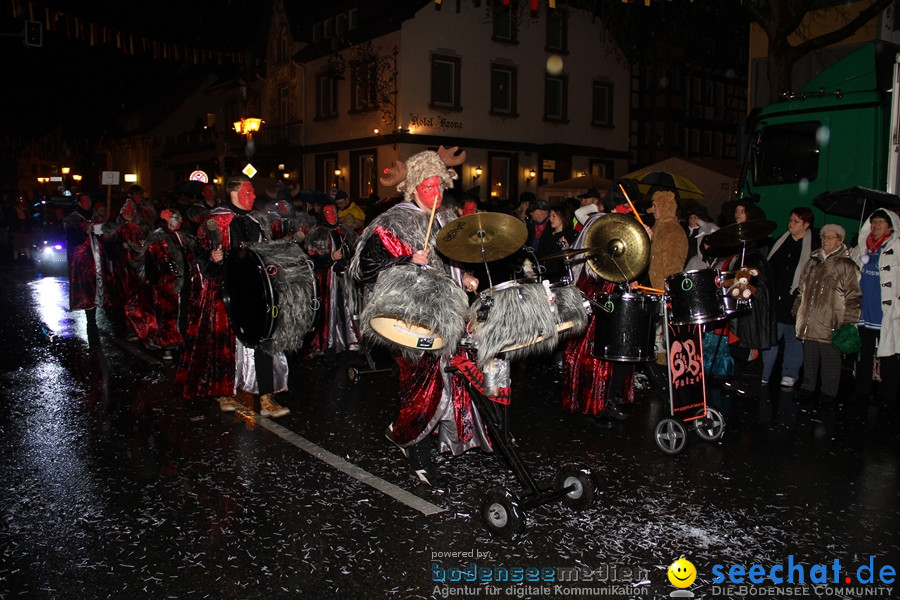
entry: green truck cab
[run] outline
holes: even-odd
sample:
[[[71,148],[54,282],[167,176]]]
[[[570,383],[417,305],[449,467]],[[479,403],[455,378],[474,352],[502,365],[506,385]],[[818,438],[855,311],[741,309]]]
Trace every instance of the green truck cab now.
[[[858,233],[860,220],[823,213],[813,202],[822,194],[858,187],[897,193],[898,173],[898,90],[897,63],[900,47],[880,40],[862,46],[820,73],[797,93],[784,95],[781,101],[761,108],[748,122],[749,143],[737,197],[756,201],[768,218],[778,224],[777,234],[784,233],[791,208],[798,206],[810,206],[816,214],[815,228],[827,223],[838,223],[846,229],[849,241]]]

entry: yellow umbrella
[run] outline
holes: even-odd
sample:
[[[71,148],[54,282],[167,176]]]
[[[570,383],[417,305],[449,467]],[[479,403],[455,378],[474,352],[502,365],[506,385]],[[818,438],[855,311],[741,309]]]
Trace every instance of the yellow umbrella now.
[[[702,200],[704,196],[703,192],[691,180],[679,175],[665,171],[639,171],[623,176],[626,179],[632,179],[638,182],[638,186],[642,194],[647,194],[652,189],[667,189],[676,191],[681,200]]]

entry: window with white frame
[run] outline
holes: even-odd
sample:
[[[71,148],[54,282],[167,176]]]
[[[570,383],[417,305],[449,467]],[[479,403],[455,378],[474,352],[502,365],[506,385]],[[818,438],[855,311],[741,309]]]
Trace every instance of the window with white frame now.
[[[494,4],[492,24],[492,38],[496,41],[511,43],[516,41],[516,14],[509,4],[495,0]]]
[[[501,115],[512,116],[517,114],[517,67],[506,65],[493,64],[491,67],[491,113]]]
[[[592,125],[599,126],[609,127],[613,125],[612,103],[612,84],[607,82],[602,82],[594,81],[592,89]]]
[[[460,58],[443,55],[432,55],[431,62],[431,106],[445,108],[460,108]]]
[[[316,105],[316,119],[322,119],[336,117],[338,112],[337,93],[337,80],[326,73],[317,76],[316,83],[317,98]]]
[[[546,24],[546,48],[548,51],[561,52],[567,52],[567,14],[565,10],[558,9],[558,10],[548,12]]]
[[[371,110],[376,109],[376,98],[377,70],[375,61],[372,61],[354,68],[352,75],[351,98],[351,110],[355,112]]]
[[[554,121],[565,121],[567,118],[567,87],[568,79],[564,76],[545,76],[545,99],[544,116],[545,120]]]

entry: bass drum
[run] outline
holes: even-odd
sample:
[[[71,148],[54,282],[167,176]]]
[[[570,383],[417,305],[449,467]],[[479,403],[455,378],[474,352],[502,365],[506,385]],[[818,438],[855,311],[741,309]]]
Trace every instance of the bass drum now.
[[[478,298],[469,309],[469,320],[468,331],[470,342],[477,350],[477,363],[482,369],[494,358],[499,356],[511,361],[553,351],[559,342],[557,315],[553,308],[553,293],[548,285],[531,280],[514,280],[500,284],[482,292]]]
[[[642,362],[656,359],[656,333],[661,311],[661,297],[640,293],[616,291],[597,295],[593,313],[596,320],[593,351],[593,357],[603,360],[627,362]]]
[[[361,315],[362,331],[363,336],[375,343],[393,347],[411,358],[418,358],[426,351],[449,355],[455,352],[465,332],[468,298],[465,292],[444,272],[433,267],[410,264],[395,265],[380,273]]]
[[[318,303],[315,279],[312,262],[300,246],[292,240],[284,239],[241,246],[230,250],[224,261],[223,295],[230,322],[238,339],[247,347],[259,348],[268,353],[284,352],[289,353],[301,348],[306,335],[313,327]]]

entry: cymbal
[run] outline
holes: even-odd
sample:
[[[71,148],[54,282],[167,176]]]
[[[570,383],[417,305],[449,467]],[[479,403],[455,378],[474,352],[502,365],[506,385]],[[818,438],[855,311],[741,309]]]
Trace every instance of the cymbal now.
[[[539,257],[540,260],[545,260],[563,258],[570,258],[587,252],[589,255],[596,254],[596,249],[592,248],[586,248],[572,249],[570,248],[547,256]]]
[[[511,215],[493,212],[479,212],[458,218],[441,228],[436,237],[436,245],[438,250],[447,257],[462,262],[488,262],[505,258],[520,249],[527,240],[528,232],[526,225],[519,219]]]
[[[634,279],[646,269],[650,260],[650,239],[644,227],[630,215],[611,213],[596,220],[590,225],[585,237],[585,243],[592,252],[586,262],[596,274],[609,281],[621,283]]]
[[[714,232],[704,236],[703,241],[713,247],[718,248],[732,247],[744,245],[745,243],[763,239],[776,229],[777,225],[774,221],[768,220],[752,220],[741,223],[734,223],[721,228]]]

